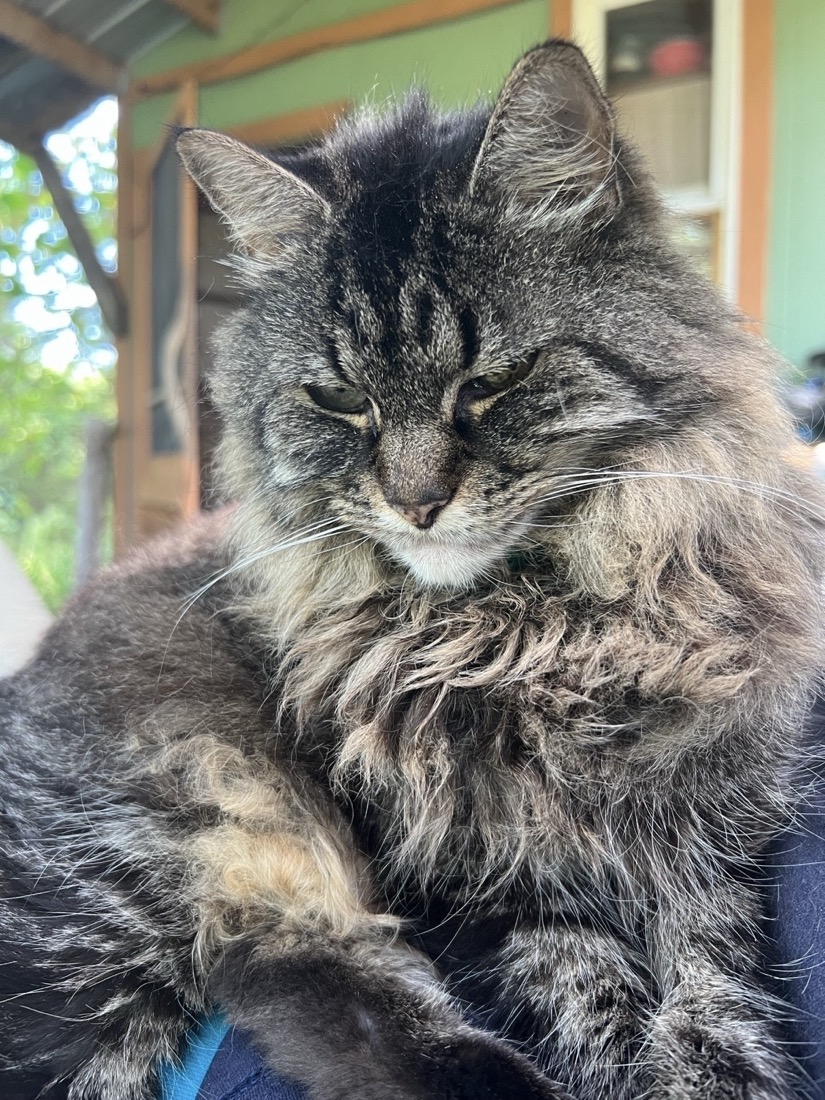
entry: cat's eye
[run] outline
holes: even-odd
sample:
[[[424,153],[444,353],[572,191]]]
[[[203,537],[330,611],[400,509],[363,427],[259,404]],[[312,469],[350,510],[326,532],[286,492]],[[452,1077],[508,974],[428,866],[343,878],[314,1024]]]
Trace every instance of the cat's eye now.
[[[318,385],[306,384],[305,390],[315,403],[320,407],[330,411],[342,413],[359,414],[366,412],[369,406],[369,401],[364,392],[354,387],[343,384],[325,385]]]
[[[534,366],[540,353],[536,351],[517,363],[510,366],[497,368],[475,377],[463,384],[459,392],[459,403],[465,404],[504,392],[526,376]]]

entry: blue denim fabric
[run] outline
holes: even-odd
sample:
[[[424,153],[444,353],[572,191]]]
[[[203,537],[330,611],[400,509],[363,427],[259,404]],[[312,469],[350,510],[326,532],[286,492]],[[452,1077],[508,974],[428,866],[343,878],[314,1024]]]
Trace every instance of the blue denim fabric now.
[[[259,1055],[247,1042],[244,1036],[229,1025],[222,1016],[216,1015],[201,1021],[191,1032],[180,1063],[165,1065],[161,1074],[159,1100],[305,1100],[305,1092],[299,1085],[275,1074],[265,1066]]]
[[[231,1028],[226,1034],[196,1095],[197,1100],[306,1100],[306,1094],[300,1085],[269,1070],[255,1050],[247,1042],[242,1034]],[[186,1100],[176,1096],[168,1100]]]

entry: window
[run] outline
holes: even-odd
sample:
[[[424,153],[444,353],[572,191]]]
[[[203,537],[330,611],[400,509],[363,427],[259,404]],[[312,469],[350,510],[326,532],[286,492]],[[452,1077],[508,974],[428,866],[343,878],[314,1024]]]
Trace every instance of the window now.
[[[739,128],[740,0],[574,0],[573,28],[615,106],[621,129],[642,149],[675,216],[674,233],[703,270],[721,284],[733,298],[736,294],[738,162],[736,138]]]

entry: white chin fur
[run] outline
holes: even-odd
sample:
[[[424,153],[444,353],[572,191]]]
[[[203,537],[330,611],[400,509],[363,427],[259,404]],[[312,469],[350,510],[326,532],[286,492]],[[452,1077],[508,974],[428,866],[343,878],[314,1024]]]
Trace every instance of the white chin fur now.
[[[427,587],[448,588],[467,588],[491,565],[502,557],[499,549],[482,550],[458,545],[447,546],[428,541],[418,546],[393,547],[394,556],[402,562],[419,583]]]

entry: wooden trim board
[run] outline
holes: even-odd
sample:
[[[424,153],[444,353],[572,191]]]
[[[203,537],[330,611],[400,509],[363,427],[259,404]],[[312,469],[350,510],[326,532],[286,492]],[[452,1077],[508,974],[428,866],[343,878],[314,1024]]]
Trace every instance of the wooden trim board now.
[[[208,33],[217,34],[219,29],[220,17],[220,0],[165,0],[166,4],[185,16],[192,22]]]
[[[231,54],[174,68],[137,81],[132,85],[131,94],[135,98],[173,91],[187,81],[194,80],[200,85],[216,83],[247,75],[326,50],[387,37],[521,2],[521,0],[409,0],[402,4],[279,39],[273,39]]]
[[[573,25],[572,0],[550,0],[549,32],[553,38],[572,38]]]
[[[350,101],[342,100],[331,103],[265,119],[230,128],[227,132],[232,136],[253,145],[264,147],[272,147],[277,145],[314,137],[330,129],[336,119],[346,113],[350,106]]]
[[[124,90],[126,83],[126,75],[124,71],[102,54],[77,39],[52,27],[48,22],[10,0],[0,0],[0,25],[2,37],[35,56],[47,60],[89,84],[111,92]]]
[[[759,327],[765,318],[770,210],[770,196],[774,60],[773,19],[774,0],[748,0],[743,10],[742,51],[742,118],[739,217],[738,304],[747,317]]]

